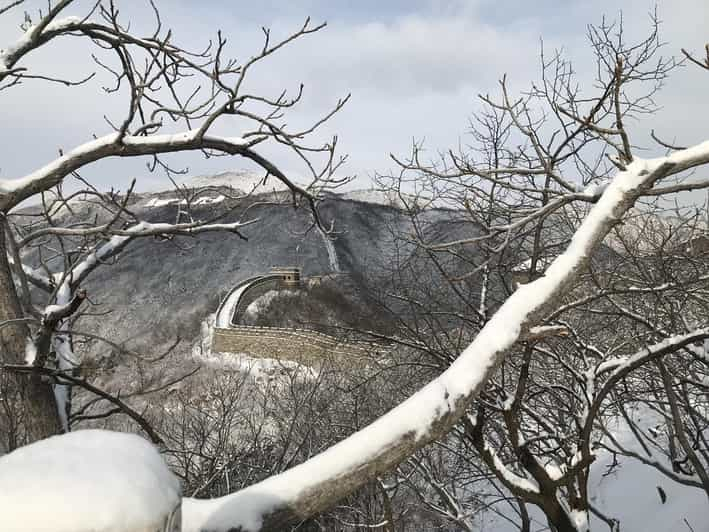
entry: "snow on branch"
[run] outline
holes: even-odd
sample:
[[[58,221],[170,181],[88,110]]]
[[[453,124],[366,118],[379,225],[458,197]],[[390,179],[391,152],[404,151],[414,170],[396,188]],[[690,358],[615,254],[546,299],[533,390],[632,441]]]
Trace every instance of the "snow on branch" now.
[[[0,51],[0,81],[4,72],[10,72],[17,62],[26,54],[57,35],[73,30],[82,22],[81,18],[73,16],[57,19],[57,15],[74,0],[62,0],[55,6],[49,9],[48,13],[35,25],[30,25],[25,28],[25,33],[13,44]],[[8,9],[4,8],[1,13]]]
[[[588,406],[584,411],[583,420],[582,419],[584,439],[589,442],[596,418],[600,411],[605,399],[618,383],[634,370],[651,361],[655,360],[684,348],[695,353],[696,349],[693,344],[709,338],[709,326],[681,335],[676,335],[644,348],[629,356],[617,358],[605,361],[590,369],[586,375],[586,390]],[[605,374],[609,374],[601,386],[597,388],[597,380]]]
[[[651,160],[636,159],[616,175],[573,236],[567,249],[553,261],[542,277],[517,289],[491,318],[474,340],[444,373],[388,413],[343,441],[296,467],[228,496],[208,501],[185,499],[183,531],[188,532],[206,530],[221,532],[236,528],[251,531],[274,530],[293,519],[302,519],[325,509],[375,476],[390,469],[421,447],[445,434],[462,416],[514,344],[547,313],[587,264],[590,256],[596,247],[643,193],[663,178],[692,167],[709,163],[709,140],[692,148],[674,153],[668,157]]]
[[[92,162],[111,156],[135,156],[193,150],[212,149],[232,154],[241,154],[250,158],[256,155],[247,148],[255,142],[237,138],[204,136],[201,140],[197,139],[196,131],[187,131],[176,134],[165,134],[146,136],[126,136],[120,139],[118,133],[112,133],[85,143],[68,152],[41,168],[21,178],[9,180],[0,180],[0,209],[6,210],[37,193],[45,191],[61,182],[65,176]]]
[[[23,263],[21,265],[23,273],[32,284],[41,289],[50,292],[53,290],[53,280],[43,274],[37,269]],[[10,265],[15,266],[15,262],[13,256],[8,256],[8,261]]]
[[[694,343],[709,338],[709,327],[695,330],[689,333],[670,337],[650,346],[644,348],[629,356],[605,361],[590,370],[589,378],[594,380],[607,373],[609,374],[606,380],[596,394],[594,400],[596,408],[600,408],[600,403],[616,384],[620,380],[634,370],[650,361],[687,347]],[[588,424],[593,419],[589,419]]]
[[[538,485],[532,480],[517,474],[504,464],[496,451],[488,444],[484,443],[482,449],[482,455],[486,463],[488,463],[496,474],[510,491],[516,494],[525,493],[527,497],[539,494],[540,492]]]
[[[124,531],[179,530],[180,502],[180,483],[164,462],[154,445],[136,435],[92,429],[73,432],[45,439],[0,457],[0,503],[2,528],[4,532],[35,531],[69,532],[88,531]]]
[[[52,327],[60,321],[72,315],[79,307],[86,297],[86,292],[83,290],[78,290],[70,300],[63,304],[49,305],[44,309],[43,318],[43,323],[48,326]]]

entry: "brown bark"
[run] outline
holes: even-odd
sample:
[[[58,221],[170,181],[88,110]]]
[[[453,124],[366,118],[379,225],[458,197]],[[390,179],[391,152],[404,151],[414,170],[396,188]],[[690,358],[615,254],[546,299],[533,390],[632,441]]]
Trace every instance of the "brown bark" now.
[[[579,530],[572,521],[568,514],[561,506],[561,505],[555,496],[550,496],[545,499],[545,503],[542,508],[546,516],[551,529],[555,532],[579,532]]]
[[[62,432],[51,384],[44,381],[40,375],[14,374],[0,369],[0,453],[10,451],[18,447]],[[23,315],[7,258],[5,232],[0,227],[0,324],[5,324],[0,330],[0,365],[9,364],[24,364],[25,347],[29,332],[26,322],[21,321],[10,323],[6,322],[21,319]]]

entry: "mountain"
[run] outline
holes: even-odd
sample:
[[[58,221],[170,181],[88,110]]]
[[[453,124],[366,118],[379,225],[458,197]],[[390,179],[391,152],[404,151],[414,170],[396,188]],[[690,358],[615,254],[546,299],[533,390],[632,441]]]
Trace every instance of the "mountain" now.
[[[403,263],[408,265],[403,281],[428,294],[427,302],[440,297],[441,287],[429,283],[437,277],[434,266],[413,261],[418,256],[425,258],[426,252],[413,246],[414,230],[409,216],[395,198],[372,190],[328,195],[319,208],[326,225],[334,221],[335,237],[332,243],[314,228],[309,210],[281,202],[288,197],[278,187],[262,189],[259,178],[237,171],[185,181],[185,187],[211,187],[193,204],[192,217],[206,219],[223,214],[223,221],[257,220],[243,230],[243,237],[227,233],[205,233],[194,237],[146,238],[135,241],[115,261],[96,270],[84,285],[94,306],[77,323],[75,329],[106,338],[146,357],[156,357],[179,337],[183,340],[168,359],[158,364],[136,360],[95,339],[81,344],[88,361],[85,371],[93,383],[115,392],[130,392],[136,380],[149,389],[151,380],[158,384],[192,370],[191,347],[199,339],[204,325],[229,289],[238,282],[266,272],[275,266],[300,266],[305,276],[322,276],[333,272],[332,249],[339,269],[349,275],[339,287],[351,292],[371,287],[391,288],[393,266]],[[687,504],[670,514],[656,495],[656,488],[663,480],[630,462],[623,465],[631,474],[605,478],[600,464],[594,468],[593,489],[598,505],[619,515],[626,511],[631,530],[647,529],[645,515],[666,516],[658,530],[677,525],[676,518],[699,503]],[[425,223],[425,239],[454,240],[478,235],[478,228],[466,219],[466,212],[431,207],[416,214]],[[184,199],[175,190],[135,196],[127,207],[141,218],[153,221],[173,221],[184,216]],[[450,271],[457,275],[476,263],[477,248],[468,246],[465,255],[457,248]],[[73,202],[65,216],[86,221],[93,211],[91,202]],[[653,217],[646,217],[648,221],[623,227],[634,240],[653,224]],[[206,365],[215,372],[200,375],[211,387],[223,366],[213,356]],[[552,240],[563,246],[568,236],[568,228],[557,223]],[[623,493],[630,490],[638,493],[637,503],[617,509]],[[672,505],[690,499],[674,486],[666,488]],[[287,313],[303,311],[304,303],[296,298],[281,303]],[[506,265],[520,265],[526,260],[525,249],[519,247]],[[282,313],[275,325],[288,326],[301,324]],[[504,524],[495,519],[486,530],[505,531]],[[270,377],[274,369],[263,363],[258,371]],[[234,198],[255,189],[256,193],[245,201]],[[190,404],[201,399],[202,388],[188,399]],[[612,245],[598,253],[612,259]],[[330,291],[320,295],[329,302],[337,299]],[[225,362],[244,365],[225,355]],[[659,220],[660,227],[670,226]]]
[[[195,219],[207,219],[223,214],[222,222],[233,222],[243,218],[257,221],[242,230],[243,237],[230,233],[205,233],[190,237],[176,237],[168,240],[151,237],[136,240],[113,262],[97,269],[84,285],[92,302],[97,304],[90,311],[94,313],[111,312],[108,316],[85,316],[79,322],[77,328],[119,343],[126,342],[134,349],[152,355],[171,344],[177,335],[183,339],[185,354],[200,332],[200,323],[215,311],[221,298],[239,281],[267,272],[274,266],[299,266],[305,276],[332,274],[333,267],[327,246],[334,246],[339,268],[350,275],[350,284],[363,283],[365,277],[377,277],[383,275],[401,249],[402,242],[395,242],[394,235],[405,231],[409,224],[406,214],[391,206],[329,195],[319,208],[326,225],[334,222],[336,236],[331,244],[321,232],[313,228],[311,215],[306,207],[295,208],[286,202],[278,204],[274,200],[283,200],[282,193],[264,192],[252,195],[247,202],[231,199],[236,192],[223,186],[240,174],[230,173],[193,206],[192,215]],[[184,206],[181,196],[172,191],[135,196],[128,207],[139,217],[152,221],[175,221]],[[79,219],[90,215],[90,205],[73,205],[73,217]],[[445,211],[432,211],[429,216],[445,225],[449,216]],[[103,348],[99,342],[91,342],[90,352],[97,355]],[[200,178],[190,184],[205,184],[212,180]],[[253,186],[253,178],[245,188]]]
[[[189,188],[216,187],[230,187],[243,193],[261,194],[276,191],[284,191],[288,189],[283,183],[274,177],[270,177],[265,180],[262,174],[258,175],[250,171],[240,170],[234,171],[227,171],[212,175],[202,175],[189,177],[180,182],[180,186]]]
[[[338,270],[349,275],[352,286],[376,283],[390,275],[394,265],[426,254],[412,243],[414,231],[409,214],[401,206],[420,205],[421,198],[372,190],[349,191],[339,194],[328,193],[319,208],[325,225],[334,224],[334,236],[331,241],[313,227],[311,214],[305,206],[294,208],[282,185],[271,177],[265,185],[262,177],[248,172],[233,171],[187,179],[179,185],[185,189],[134,195],[127,207],[139,217],[151,221],[186,221],[185,196],[207,186],[192,204],[191,216],[195,219],[208,219],[222,215],[220,221],[255,220],[238,235],[221,232],[166,239],[150,237],[136,240],[114,260],[93,272],[84,285],[94,306],[78,323],[79,330],[108,338],[117,343],[127,342],[133,349],[153,355],[170,345],[178,335],[185,344],[178,348],[186,354],[199,335],[201,323],[216,309],[221,298],[239,281],[264,273],[276,266],[299,266],[305,276],[322,275]],[[480,233],[464,212],[433,206],[419,211],[416,218],[425,228],[425,239],[441,242],[473,237]],[[479,261],[473,245],[455,255],[441,257],[453,274],[464,274]],[[96,215],[91,201],[74,200],[66,210],[67,222],[83,221]],[[409,272],[411,282],[440,278],[430,263],[423,271]],[[520,265],[526,258],[525,249],[509,252],[506,266]],[[570,226],[556,223],[554,241],[564,246]],[[87,342],[90,354],[99,354],[106,347],[98,341]],[[27,260],[37,262],[31,252]],[[625,230],[636,227],[630,222]],[[250,192],[248,199],[238,199]]]

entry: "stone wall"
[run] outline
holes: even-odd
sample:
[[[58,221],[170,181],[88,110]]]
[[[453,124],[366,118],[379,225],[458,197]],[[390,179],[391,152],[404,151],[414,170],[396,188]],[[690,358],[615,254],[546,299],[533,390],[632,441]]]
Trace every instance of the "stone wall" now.
[[[222,352],[243,353],[252,357],[291,360],[313,366],[332,357],[357,363],[364,363],[372,356],[376,357],[386,351],[384,345],[364,342],[344,342],[335,337],[312,330],[238,325],[242,320],[245,312],[251,303],[270,290],[291,288],[301,286],[300,269],[293,267],[286,268],[274,268],[270,274],[244,281],[235,286],[220,305],[218,315],[229,296],[236,290],[248,285],[240,295],[228,328],[215,327],[212,342],[212,352]]]
[[[382,345],[363,342],[348,343],[326,334],[310,330],[248,326],[235,326],[227,329],[218,328],[214,330],[212,348],[213,352],[225,352],[244,353],[256,358],[270,358],[296,361],[308,365],[315,365],[329,357],[351,360],[356,363],[362,363],[370,357],[380,355],[386,350]]]

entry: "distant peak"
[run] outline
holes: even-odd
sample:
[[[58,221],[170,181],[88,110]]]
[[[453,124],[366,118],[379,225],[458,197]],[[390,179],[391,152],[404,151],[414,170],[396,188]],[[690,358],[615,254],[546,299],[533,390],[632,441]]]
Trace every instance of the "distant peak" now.
[[[189,177],[179,184],[191,188],[225,186],[231,187],[244,193],[262,193],[276,191],[282,191],[287,189],[286,185],[273,176],[269,176],[264,182],[264,174],[243,170],[231,170],[209,175],[202,175]]]

